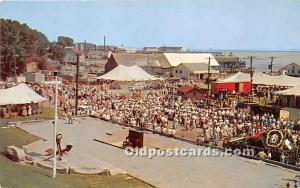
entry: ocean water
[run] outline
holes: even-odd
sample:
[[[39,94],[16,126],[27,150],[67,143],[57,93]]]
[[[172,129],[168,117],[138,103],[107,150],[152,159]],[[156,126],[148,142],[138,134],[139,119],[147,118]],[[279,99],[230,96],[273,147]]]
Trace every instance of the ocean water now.
[[[235,55],[239,56],[241,58],[246,62],[246,66],[250,68],[250,61],[248,57],[251,56],[255,56],[253,60],[253,68],[255,68],[255,70],[261,71],[265,71],[269,70],[268,66],[272,60],[268,57],[274,56],[275,57],[273,61],[273,70],[277,70],[284,66],[294,62],[296,62],[300,63],[300,51],[232,51],[232,54]],[[225,51],[224,54],[228,54],[231,52],[229,51]]]

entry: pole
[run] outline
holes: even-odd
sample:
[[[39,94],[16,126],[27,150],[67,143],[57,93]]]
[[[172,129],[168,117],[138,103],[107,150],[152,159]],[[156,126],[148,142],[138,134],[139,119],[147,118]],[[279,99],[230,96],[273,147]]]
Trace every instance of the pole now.
[[[251,101],[253,101],[253,96],[252,98],[253,94],[253,56],[250,56],[250,74],[251,88]]]
[[[57,158],[56,154],[57,146],[56,142],[57,128],[57,118],[58,120],[57,111],[57,104],[58,88],[58,83],[57,76],[55,76],[55,106],[54,110],[55,108],[54,117],[54,128],[53,137],[54,135],[53,140],[53,144],[54,152],[53,150],[54,155],[53,160],[53,178],[57,177],[56,176],[56,158]]]
[[[208,83],[207,88],[207,98],[210,94],[210,71],[211,61],[211,57],[209,57],[208,60],[208,74],[207,85]]]
[[[104,34],[104,52],[106,49],[106,36]]]
[[[76,91],[75,106],[75,115],[78,115],[78,88],[79,74],[79,58],[80,54],[78,53],[77,52],[77,56],[76,71]]]
[[[273,63],[274,57],[272,56],[269,58],[271,59],[270,70],[270,77],[272,75],[273,69]]]
[[[148,68],[148,72],[150,75],[150,67],[149,56],[149,52],[147,55],[147,60]]]

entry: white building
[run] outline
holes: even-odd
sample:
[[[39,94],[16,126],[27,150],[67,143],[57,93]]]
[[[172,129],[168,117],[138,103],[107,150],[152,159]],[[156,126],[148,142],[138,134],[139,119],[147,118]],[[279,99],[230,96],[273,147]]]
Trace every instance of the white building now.
[[[287,75],[291,76],[300,77],[300,63],[292,63],[290,64],[285,66],[280,69],[279,68],[279,72],[283,73],[284,71]]]
[[[156,47],[144,47],[143,50],[145,52],[157,52],[158,50],[158,48]]]
[[[182,63],[177,66],[178,67],[173,68],[172,73],[173,77],[183,79],[196,79],[194,80],[206,79],[208,74],[208,64],[206,63]],[[219,72],[211,67],[210,70],[210,75],[214,74],[218,74]]]
[[[76,64],[77,62],[77,53],[73,50],[76,50],[72,47],[65,47],[65,53],[63,61],[66,65],[66,63],[72,64]],[[79,57],[79,62],[84,62],[85,56],[84,58],[84,54],[81,54]]]
[[[160,52],[171,53],[183,53],[187,51],[184,47],[172,46],[162,46],[158,48],[159,53]]]

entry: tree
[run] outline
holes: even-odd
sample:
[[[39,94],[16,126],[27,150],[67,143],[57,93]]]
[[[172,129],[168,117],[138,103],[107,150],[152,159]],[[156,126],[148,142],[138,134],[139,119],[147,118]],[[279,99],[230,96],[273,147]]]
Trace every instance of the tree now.
[[[24,72],[26,61],[27,56],[37,57],[41,57],[47,54],[47,48],[49,47],[49,43],[47,37],[42,33],[36,30],[32,29],[25,24],[22,24],[17,21],[6,19],[0,19],[1,36],[0,43],[1,65],[2,71],[1,73],[2,77],[10,76]]]
[[[49,49],[49,57],[54,60],[63,61],[64,55],[65,55],[64,51],[64,47],[54,42],[55,43],[52,43]]]
[[[67,46],[74,46],[74,40],[72,38],[63,36],[59,36],[58,39],[57,43],[62,46],[64,47]]]
[[[40,70],[46,70],[47,68],[48,59],[47,56],[45,56],[37,58],[36,63],[37,61],[37,65]]]

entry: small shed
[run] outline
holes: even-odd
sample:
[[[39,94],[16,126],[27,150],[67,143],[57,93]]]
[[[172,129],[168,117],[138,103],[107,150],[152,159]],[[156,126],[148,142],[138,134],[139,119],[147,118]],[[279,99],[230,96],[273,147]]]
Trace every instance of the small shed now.
[[[207,91],[204,89],[202,89],[195,87],[187,85],[186,85],[179,87],[177,90],[179,95],[183,97],[183,98],[194,99],[192,100],[202,99],[206,97],[206,95]]]

